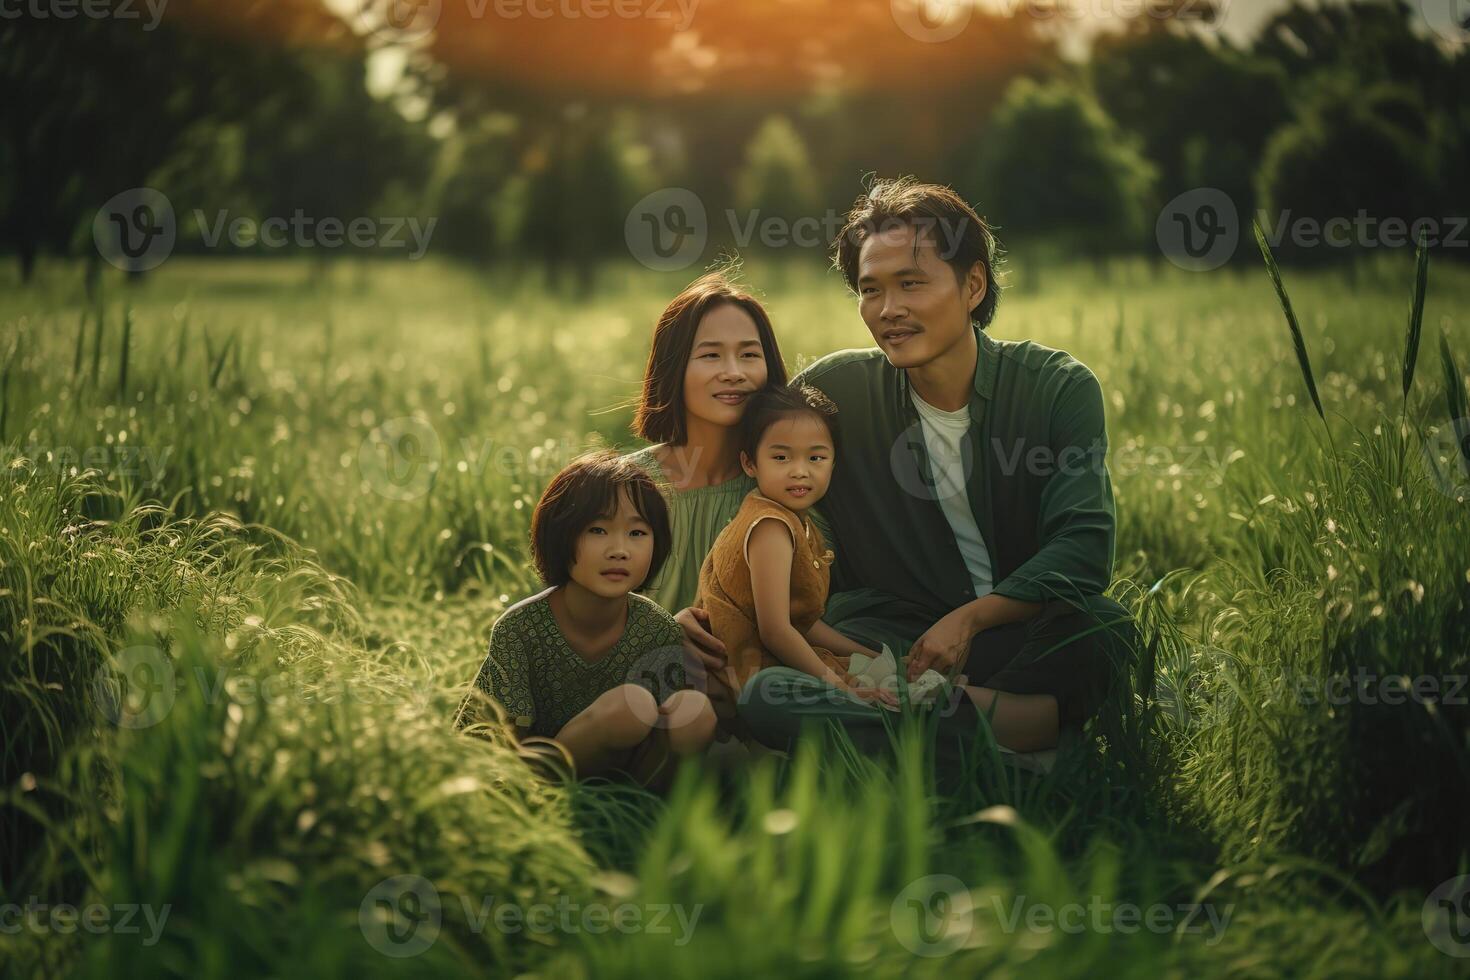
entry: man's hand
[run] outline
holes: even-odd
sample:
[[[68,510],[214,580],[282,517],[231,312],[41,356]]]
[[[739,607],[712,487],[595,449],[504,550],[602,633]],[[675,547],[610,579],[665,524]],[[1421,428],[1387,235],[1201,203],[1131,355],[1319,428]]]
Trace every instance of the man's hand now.
[[[955,673],[963,664],[975,634],[970,618],[961,607],[945,615],[918,639],[908,653],[906,679],[911,683],[930,668],[935,669],[948,679],[952,679]]]

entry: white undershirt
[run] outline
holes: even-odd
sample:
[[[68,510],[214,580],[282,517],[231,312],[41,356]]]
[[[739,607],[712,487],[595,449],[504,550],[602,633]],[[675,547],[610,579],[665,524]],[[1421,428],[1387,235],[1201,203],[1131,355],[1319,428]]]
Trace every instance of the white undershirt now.
[[[976,598],[990,593],[993,588],[991,559],[969,503],[962,460],[962,447],[971,425],[968,405],[954,412],[943,411],[926,402],[910,387],[913,404],[919,415],[938,501],[954,534],[957,545],[971,578]]]

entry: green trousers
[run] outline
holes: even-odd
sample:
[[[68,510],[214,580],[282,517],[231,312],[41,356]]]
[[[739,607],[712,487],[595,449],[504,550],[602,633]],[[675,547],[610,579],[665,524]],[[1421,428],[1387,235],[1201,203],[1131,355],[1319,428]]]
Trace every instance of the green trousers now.
[[[963,670],[967,684],[1015,694],[1050,694],[1057,698],[1062,731],[1075,734],[1103,703],[1115,678],[1125,669],[1137,646],[1137,629],[1129,613],[1120,604],[1104,596],[1089,596],[1082,600],[1060,599],[1048,601],[1034,618],[985,630],[974,637]],[[759,672],[743,687],[737,702],[737,713],[749,734],[768,748],[788,750],[802,730],[814,726],[840,726],[861,751],[877,754],[887,746],[891,714],[791,667],[770,667]],[[969,741],[982,720],[969,698],[957,689],[935,703],[939,739]],[[871,646],[879,633],[854,620],[828,623],[853,639]],[[907,649],[894,651],[902,663]]]

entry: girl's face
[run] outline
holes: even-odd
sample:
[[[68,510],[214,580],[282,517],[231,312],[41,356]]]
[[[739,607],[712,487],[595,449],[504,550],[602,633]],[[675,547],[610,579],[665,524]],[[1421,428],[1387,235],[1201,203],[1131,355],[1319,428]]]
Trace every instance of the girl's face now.
[[[748,397],[766,384],[768,374],[764,350],[754,319],[741,306],[726,302],[715,307],[705,314],[697,327],[684,377],[684,403],[688,415],[722,427],[736,426],[741,419]]]
[[[803,412],[779,420],[768,427],[760,442],[755,460],[751,461],[745,453],[741,454],[742,466],[747,475],[754,477],[762,494],[794,511],[800,512],[812,506],[824,496],[830,484],[834,459],[831,434],[825,422],[811,412]]]
[[[578,536],[574,561],[569,571],[573,582],[600,597],[610,599],[620,598],[641,585],[648,574],[654,548],[654,538],[651,526],[639,515],[628,491],[619,493],[617,511],[594,521]]]

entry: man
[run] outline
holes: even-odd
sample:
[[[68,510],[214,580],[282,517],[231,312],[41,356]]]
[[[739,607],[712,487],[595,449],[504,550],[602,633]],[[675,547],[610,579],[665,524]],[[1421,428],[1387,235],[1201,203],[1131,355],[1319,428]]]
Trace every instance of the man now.
[[[1090,369],[1066,353],[1028,341],[996,341],[987,333],[1001,292],[994,276],[998,245],[985,222],[950,188],[903,179],[879,182],[855,204],[834,246],[834,262],[853,291],[878,348],[834,352],[810,365],[794,381],[821,389],[837,406],[838,456],[831,488],[814,515],[838,554],[825,622],[872,649],[886,642],[904,661],[910,681],[932,667],[963,684],[964,696],[946,725],[975,727],[984,712],[999,743],[1020,753],[1055,747],[1063,729],[1077,730],[1097,710],[1136,638],[1127,610],[1102,595],[1111,580],[1115,526],[1101,389]],[[740,694],[739,714],[762,743],[784,748],[805,721],[824,721],[869,734],[883,725],[879,710],[843,696],[812,696],[821,682],[778,666],[758,673]],[[717,660],[721,646],[699,623],[697,610],[679,615],[691,645]]]

